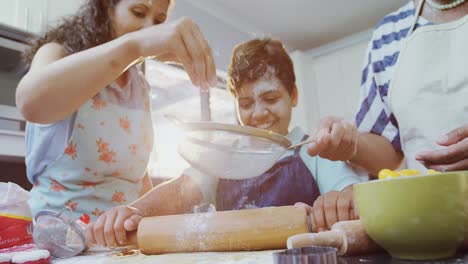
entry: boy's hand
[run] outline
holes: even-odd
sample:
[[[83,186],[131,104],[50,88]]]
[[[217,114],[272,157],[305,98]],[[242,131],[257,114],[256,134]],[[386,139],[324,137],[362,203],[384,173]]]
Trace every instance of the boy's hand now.
[[[313,138],[317,138],[317,141],[308,145],[308,151],[309,155],[314,156],[318,155],[323,158],[335,161],[339,160],[344,161],[350,160],[355,156],[357,151],[358,133],[356,126],[352,123],[348,122],[341,118],[330,116],[331,117],[326,117],[321,120],[319,126],[312,135]]]
[[[307,205],[302,203],[298,203],[295,205],[305,205],[309,214],[311,214],[318,232],[328,230],[337,222],[341,221],[354,220],[359,218],[359,217],[354,207],[352,185],[341,191],[332,191],[324,194],[318,197],[314,203],[313,208]]]
[[[114,247],[128,245],[126,232],[136,230],[142,217],[138,213],[138,209],[128,206],[117,206],[103,214],[94,222],[89,224],[85,231],[85,235],[88,245],[93,245],[93,244],[106,247]]]

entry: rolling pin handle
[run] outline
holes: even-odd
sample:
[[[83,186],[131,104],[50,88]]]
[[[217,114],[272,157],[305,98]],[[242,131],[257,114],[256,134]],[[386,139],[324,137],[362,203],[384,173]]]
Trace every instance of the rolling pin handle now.
[[[346,252],[346,242],[343,234],[337,231],[332,230],[330,231],[326,231],[318,233],[307,233],[290,236],[287,240],[287,248],[290,249],[297,248],[318,246],[319,247],[333,247],[337,249],[339,255],[344,255]]]

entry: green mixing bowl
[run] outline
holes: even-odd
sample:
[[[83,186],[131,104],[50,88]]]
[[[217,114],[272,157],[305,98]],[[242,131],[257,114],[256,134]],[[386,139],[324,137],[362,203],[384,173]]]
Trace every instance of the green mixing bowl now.
[[[355,201],[362,222],[370,237],[385,249],[394,257],[404,259],[418,260],[447,258],[453,256],[461,245],[465,237],[468,237],[468,171],[401,177],[397,178],[372,181],[354,185]]]

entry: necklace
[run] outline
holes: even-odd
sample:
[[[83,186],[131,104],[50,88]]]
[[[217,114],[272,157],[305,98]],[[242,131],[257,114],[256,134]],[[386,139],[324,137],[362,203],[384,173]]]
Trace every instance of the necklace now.
[[[464,3],[467,0],[456,0],[451,3],[447,4],[441,4],[437,3],[433,0],[427,0],[425,1],[429,4],[428,5],[436,9],[443,10],[451,9],[456,7]]]

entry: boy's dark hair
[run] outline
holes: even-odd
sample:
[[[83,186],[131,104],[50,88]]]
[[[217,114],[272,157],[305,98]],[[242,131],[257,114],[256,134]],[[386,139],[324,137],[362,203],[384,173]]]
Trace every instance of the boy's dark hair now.
[[[267,38],[263,39],[254,39],[236,46],[233,52],[228,71],[227,82],[227,88],[230,93],[237,97],[243,84],[256,81],[263,77],[270,72],[278,79],[291,95],[295,84],[295,75],[292,61],[284,47],[280,41]]]

